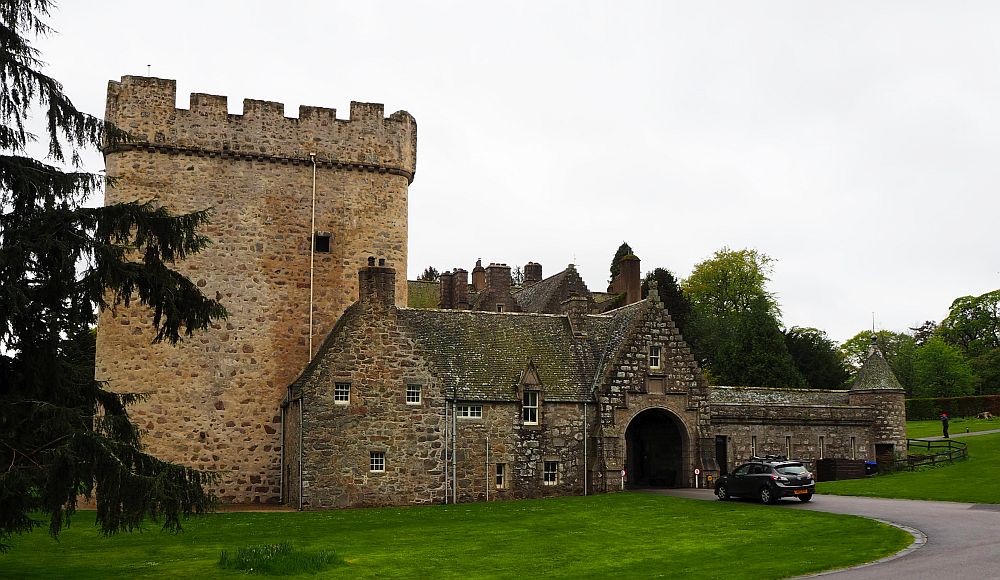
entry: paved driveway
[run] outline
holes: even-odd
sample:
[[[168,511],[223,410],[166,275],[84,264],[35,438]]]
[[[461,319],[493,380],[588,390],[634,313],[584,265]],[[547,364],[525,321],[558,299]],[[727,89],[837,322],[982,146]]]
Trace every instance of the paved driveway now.
[[[1000,579],[1000,505],[816,495],[810,504],[792,500],[782,500],[774,509],[812,510],[857,515],[880,519],[918,530],[926,536],[926,543],[921,547],[892,560],[854,569],[824,574],[823,578],[842,579],[895,579],[916,580],[923,579],[946,580],[977,579]],[[680,489],[655,491],[672,496],[717,501],[710,490]]]

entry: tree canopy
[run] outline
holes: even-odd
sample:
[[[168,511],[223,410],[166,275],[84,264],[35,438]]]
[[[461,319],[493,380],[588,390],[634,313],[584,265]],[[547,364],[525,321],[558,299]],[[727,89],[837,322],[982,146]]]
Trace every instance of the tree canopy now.
[[[627,242],[623,242],[616,251],[610,266],[610,278],[609,283],[613,282],[620,272],[620,263],[622,258],[626,256],[633,255],[633,251]]]
[[[39,52],[30,44],[33,36],[50,32],[44,20],[52,3],[48,0],[1,0],[0,9],[0,179],[0,466],[0,550],[12,534],[25,532],[41,524],[32,514],[47,514],[50,532],[55,536],[75,511],[78,494],[96,495],[98,522],[105,533],[135,529],[147,517],[162,519],[165,526],[176,530],[183,515],[208,508],[212,498],[203,489],[207,474],[158,460],[142,451],[137,427],[129,420],[127,408],[138,396],[112,392],[94,378],[93,333],[98,310],[137,302],[150,308],[157,341],[174,342],[226,314],[221,304],[202,295],[191,281],[169,265],[204,247],[208,241],[196,231],[209,217],[204,211],[177,216],[148,203],[127,203],[98,208],[83,207],[83,202],[104,185],[101,175],[80,170],[80,150],[127,137],[100,119],[77,110],[56,80],[43,73]],[[44,162],[26,156],[27,145],[36,139],[27,128],[32,109],[44,112],[48,159]]]
[[[440,277],[440,274],[438,270],[432,266],[428,266],[421,274],[418,278],[419,281],[438,281]]]
[[[796,326],[784,332],[785,344],[797,368],[810,388],[820,388],[829,389],[843,386],[851,375],[846,369],[837,345],[830,339],[824,331],[814,328],[805,328]]]
[[[691,307],[686,297],[682,292],[677,280],[671,271],[664,268],[656,268],[652,271],[647,273],[642,283],[642,298],[646,298],[649,293],[650,282],[656,281],[657,285],[657,292],[661,301],[664,305],[681,334],[686,337],[686,330],[691,311]]]
[[[926,343],[916,350],[913,361],[914,375],[913,393],[915,397],[953,397],[971,395],[973,392],[975,379],[972,370],[957,348],[945,342],[942,338],[936,336],[928,339]]]
[[[713,382],[730,385],[772,387],[803,387],[806,383],[788,351],[778,318],[780,311],[773,295],[766,288],[773,260],[754,249],[731,250],[724,247],[708,259],[696,265],[691,274],[680,286],[691,307],[685,336],[697,360]]]
[[[915,338],[905,333],[896,332],[885,330],[880,330],[875,333],[876,338],[875,342],[898,380],[908,393],[912,393],[913,387],[913,357],[916,347]],[[873,332],[865,329],[843,343],[840,348],[842,358],[853,376],[862,365],[868,354],[872,341]]]

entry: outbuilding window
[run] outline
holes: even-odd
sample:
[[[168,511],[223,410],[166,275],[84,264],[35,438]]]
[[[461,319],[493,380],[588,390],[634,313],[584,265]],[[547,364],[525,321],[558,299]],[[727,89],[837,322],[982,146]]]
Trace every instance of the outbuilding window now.
[[[370,471],[375,472],[385,472],[385,451],[370,451]]]
[[[406,403],[410,405],[416,405],[421,403],[421,385],[417,384],[406,384]]]
[[[482,418],[482,405],[459,405],[457,408],[457,415],[459,418],[476,419]]]
[[[334,404],[347,405],[350,401],[350,396],[351,384],[346,382],[339,382],[334,385]]]
[[[539,398],[539,394],[538,391],[525,391],[523,395],[522,404],[522,419],[524,424],[529,425],[533,425],[538,424]]]
[[[543,485],[550,486],[558,484],[558,461],[545,461],[543,467]]]
[[[502,463],[497,463],[495,467],[495,485],[497,489],[506,489],[507,485],[506,472],[506,464]]]

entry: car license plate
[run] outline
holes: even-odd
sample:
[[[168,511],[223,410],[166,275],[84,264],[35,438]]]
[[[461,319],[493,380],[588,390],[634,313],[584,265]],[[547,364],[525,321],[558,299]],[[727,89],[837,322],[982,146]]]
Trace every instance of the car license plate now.
[[[794,494],[798,495],[801,494],[807,494],[808,492],[808,490],[804,489],[800,489],[798,490],[794,490]]]

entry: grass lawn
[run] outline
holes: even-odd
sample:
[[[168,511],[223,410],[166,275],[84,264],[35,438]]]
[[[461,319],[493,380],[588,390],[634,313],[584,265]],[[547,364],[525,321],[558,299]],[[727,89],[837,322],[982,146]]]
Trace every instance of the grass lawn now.
[[[223,570],[218,565],[220,552],[251,545],[291,542],[297,550],[330,550],[345,561],[312,577],[389,578],[548,577],[628,577],[781,578],[874,560],[900,550],[912,542],[908,533],[877,522],[855,517],[736,502],[706,502],[637,493],[618,493],[599,496],[419,507],[280,513],[219,513],[188,520],[183,533],[175,535],[154,530],[102,538],[92,524],[93,512],[81,512],[55,543],[44,530],[14,538],[12,551],[0,556],[0,578],[192,578],[247,577],[242,573]]]
[[[935,467],[921,468],[913,472],[904,472],[861,479],[817,483],[817,493],[827,494],[967,502],[972,503],[1000,503],[1000,487],[996,484],[1000,476],[1000,433],[970,437],[964,437],[959,440],[968,445],[969,459]]]
[[[993,420],[970,418],[952,418],[949,422],[949,430],[951,434],[981,431],[1000,429],[1000,419],[991,419]],[[939,420],[916,420],[906,422],[907,438],[919,438],[942,435],[942,426]]]

